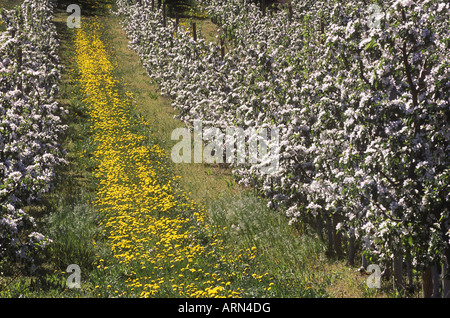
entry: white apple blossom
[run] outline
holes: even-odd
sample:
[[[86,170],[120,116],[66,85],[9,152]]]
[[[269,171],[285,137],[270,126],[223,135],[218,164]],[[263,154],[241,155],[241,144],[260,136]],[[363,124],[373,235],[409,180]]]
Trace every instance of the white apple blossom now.
[[[130,39],[130,47],[138,53],[149,74],[173,100],[173,105],[180,113],[179,118],[189,124],[199,118],[212,127],[241,126],[245,128],[273,124],[280,130],[280,160],[275,175],[267,176],[257,169],[261,162],[243,166],[234,166],[234,171],[243,183],[255,185],[270,199],[271,206],[283,204],[292,223],[307,219],[311,214],[318,217],[341,216],[340,229],[357,237],[370,240],[366,250],[381,258],[390,255],[402,245],[401,249],[414,245],[413,264],[419,268],[450,254],[448,217],[450,138],[448,123],[449,103],[449,5],[437,0],[402,0],[378,1],[376,21],[371,20],[369,7],[360,1],[311,1],[291,0],[292,16],[286,9],[263,15],[257,6],[246,0],[199,0],[209,14],[218,21],[233,46],[222,60],[219,44],[207,44],[201,38],[194,42],[189,31],[178,28],[175,38],[173,22],[162,28],[162,10],[151,10],[150,1],[117,0],[119,14],[124,18],[123,25]]]
[[[42,248],[51,241],[35,230],[27,237],[18,239],[27,231],[33,230],[36,225],[34,219],[23,211],[22,207],[38,200],[43,193],[48,191],[53,180],[55,167],[66,162],[58,140],[66,127],[62,124],[60,116],[65,112],[56,101],[60,71],[59,59],[56,52],[58,45],[56,29],[51,21],[53,13],[52,1],[46,0],[25,0],[16,11],[1,11],[1,18],[8,30],[0,34],[0,203],[0,259],[7,259],[16,255],[29,262],[33,262],[33,253],[37,252],[37,246]]]

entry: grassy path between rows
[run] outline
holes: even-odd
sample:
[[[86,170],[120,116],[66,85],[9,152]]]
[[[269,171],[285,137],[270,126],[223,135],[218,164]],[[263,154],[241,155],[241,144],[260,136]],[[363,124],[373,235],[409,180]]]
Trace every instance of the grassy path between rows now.
[[[96,284],[100,296],[111,296],[109,289],[120,296],[167,296],[176,297],[241,296],[249,287],[266,290],[271,284],[260,279],[270,274],[253,272],[259,267],[254,263],[256,246],[236,254],[227,249],[220,237],[220,228],[211,226],[206,220],[205,212],[176,187],[177,180],[167,168],[168,155],[148,134],[149,125],[141,118],[134,115],[132,94],[127,91],[121,91],[120,79],[115,78],[113,64],[102,40],[103,27],[96,21],[85,20],[83,28],[76,31],[75,37],[77,65],[79,69],[81,89],[85,97],[84,101],[91,121],[93,138],[96,148],[93,156],[99,162],[95,175],[99,183],[95,204],[96,210],[105,218],[100,224],[103,228],[104,243],[111,255],[109,260],[100,259],[97,267],[103,270],[107,288]],[[262,287],[252,285],[259,282]]]
[[[36,276],[0,280],[0,297],[202,297],[348,297],[373,296],[376,290],[366,290],[364,279],[346,268],[342,262],[331,262],[325,258],[325,245],[313,236],[290,227],[281,213],[276,213],[266,207],[265,202],[252,192],[237,185],[228,169],[204,164],[173,164],[170,160],[170,150],[174,142],[170,140],[171,130],[184,125],[173,118],[175,114],[168,99],[161,96],[143,68],[137,55],[127,48],[128,42],[117,17],[108,14],[109,6],[92,8],[91,15],[83,16],[82,29],[68,29],[66,25],[67,14],[63,7],[58,8],[55,20],[61,39],[60,57],[65,67],[60,103],[71,113],[66,120],[70,127],[64,143],[71,164],[59,173],[55,191],[45,198],[42,206],[33,208],[43,227],[54,243],[43,259]],[[65,270],[69,264],[78,264],[81,270],[81,288],[67,288],[66,281],[69,275]]]

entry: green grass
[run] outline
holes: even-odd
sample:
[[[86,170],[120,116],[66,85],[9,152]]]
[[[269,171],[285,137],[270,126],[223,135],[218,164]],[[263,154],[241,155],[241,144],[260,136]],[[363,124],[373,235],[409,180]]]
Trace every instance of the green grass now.
[[[209,204],[208,210],[214,223],[226,228],[225,236],[229,245],[239,249],[244,249],[255,245],[261,253],[260,266],[262,271],[270,273],[275,277],[272,289],[273,295],[277,297],[322,297],[327,296],[326,288],[331,281],[327,274],[319,270],[325,259],[325,246],[313,235],[301,234],[290,226],[281,212],[268,208],[264,200],[256,196],[253,192],[246,191],[232,196],[224,195]]]

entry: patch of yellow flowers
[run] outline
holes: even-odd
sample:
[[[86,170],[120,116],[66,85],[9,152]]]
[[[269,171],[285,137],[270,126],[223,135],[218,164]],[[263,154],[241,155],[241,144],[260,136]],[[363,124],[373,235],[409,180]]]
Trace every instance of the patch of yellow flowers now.
[[[112,295],[135,297],[238,297],[243,295],[243,288],[234,283],[245,277],[255,281],[255,276],[251,276],[251,265],[255,262],[256,248],[243,250],[238,254],[228,251],[220,237],[220,229],[208,223],[205,212],[176,187],[177,177],[172,177],[167,167],[166,152],[153,142],[148,133],[148,123],[134,115],[132,93],[120,91],[121,84],[114,74],[114,66],[101,39],[102,27],[99,22],[86,20],[81,29],[75,30],[75,43],[80,85],[92,124],[92,135],[96,145],[94,156],[98,164],[95,176],[99,182],[95,205],[104,216],[102,224],[104,237],[114,261],[107,266],[102,258],[98,261],[98,268],[108,274],[113,266],[119,269],[124,281],[125,290],[115,290]],[[113,288],[109,285],[105,287],[96,286],[97,290]]]

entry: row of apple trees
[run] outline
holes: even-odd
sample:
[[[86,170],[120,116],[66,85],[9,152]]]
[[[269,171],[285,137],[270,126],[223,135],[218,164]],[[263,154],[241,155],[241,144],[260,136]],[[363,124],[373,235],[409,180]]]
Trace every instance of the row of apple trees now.
[[[47,0],[32,1],[26,0],[20,6],[10,11],[2,10],[0,18],[8,29],[0,34],[0,207],[0,265],[6,262],[19,261],[29,265],[34,263],[36,253],[52,241],[37,231],[36,222],[32,216],[24,212],[24,206],[37,202],[42,194],[50,190],[54,176],[56,166],[65,162],[58,138],[65,129],[60,117],[65,111],[56,101],[60,71],[59,61],[56,50],[58,45],[55,27],[52,22],[53,5]]]
[[[173,106],[180,111],[180,118],[190,124],[197,118],[212,127],[276,127],[279,133],[277,142],[278,166],[271,174],[261,168],[271,157],[264,157],[251,164],[234,163],[233,169],[243,182],[254,185],[276,206],[284,206],[291,222],[315,222],[320,236],[327,227],[331,250],[341,255],[343,246],[347,248],[349,260],[352,264],[356,251],[361,251],[366,259],[390,265],[394,259],[394,275],[401,275],[402,267],[406,267],[411,285],[413,269],[424,272],[435,265],[446,264],[439,272],[448,274],[450,257],[449,188],[449,97],[449,3],[433,0],[410,1],[406,0],[369,2],[353,1],[314,1],[294,0],[286,7],[264,12],[251,2],[239,0],[204,0],[198,1],[220,26],[222,36],[226,36],[230,45],[225,56],[221,56],[221,43],[208,43],[202,39],[194,40],[190,31],[175,26],[173,19],[164,22],[162,9],[151,5],[151,1],[118,0],[119,13],[124,17],[124,27],[130,38],[130,46],[138,52],[150,76],[160,84],[162,91],[173,99]],[[396,287],[405,287],[399,277]]]

